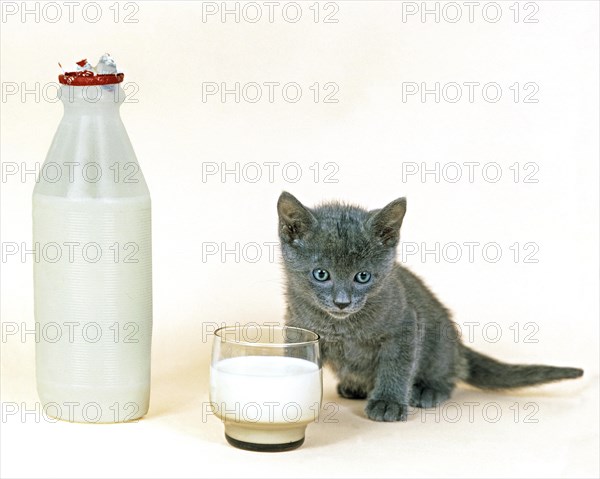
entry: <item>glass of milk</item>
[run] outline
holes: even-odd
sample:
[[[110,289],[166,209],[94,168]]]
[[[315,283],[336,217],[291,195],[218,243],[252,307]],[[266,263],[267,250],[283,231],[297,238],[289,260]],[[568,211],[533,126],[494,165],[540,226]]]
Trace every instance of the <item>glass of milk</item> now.
[[[227,326],[217,330],[214,336],[210,377],[210,399],[213,412],[224,422],[226,440],[235,447],[256,451],[275,452],[295,449],[304,443],[306,426],[318,418],[322,396],[322,371],[319,347],[319,336],[312,331],[286,326],[263,326],[253,323],[248,325]]]

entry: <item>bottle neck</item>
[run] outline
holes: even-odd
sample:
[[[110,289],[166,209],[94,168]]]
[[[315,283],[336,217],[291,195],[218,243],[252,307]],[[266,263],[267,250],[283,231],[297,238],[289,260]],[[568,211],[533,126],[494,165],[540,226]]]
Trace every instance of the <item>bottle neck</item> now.
[[[119,115],[119,109],[125,98],[125,94],[119,83],[108,85],[75,86],[67,85],[61,85],[61,99],[63,103],[66,114],[74,113],[77,114],[85,112],[86,114]]]

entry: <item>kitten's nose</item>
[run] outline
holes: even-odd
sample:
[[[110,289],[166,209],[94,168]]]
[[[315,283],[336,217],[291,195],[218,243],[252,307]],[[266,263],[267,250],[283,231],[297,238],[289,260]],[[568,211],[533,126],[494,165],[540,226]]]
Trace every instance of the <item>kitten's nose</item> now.
[[[350,301],[337,301],[333,300],[334,304],[340,309],[342,310],[344,309],[351,304]]]

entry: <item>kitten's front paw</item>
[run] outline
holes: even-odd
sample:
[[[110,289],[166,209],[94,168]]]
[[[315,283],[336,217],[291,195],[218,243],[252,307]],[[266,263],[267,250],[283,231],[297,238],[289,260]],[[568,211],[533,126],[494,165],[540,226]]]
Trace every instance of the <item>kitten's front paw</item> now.
[[[374,399],[370,399],[367,403],[365,410],[366,415],[372,420],[377,421],[389,422],[400,421],[406,421],[408,416],[408,406],[391,400]]]
[[[450,397],[450,393],[425,387],[420,387],[415,385],[413,388],[410,404],[412,406],[420,408],[431,408],[435,407]]]
[[[367,395],[366,391],[360,388],[346,385],[339,383],[337,386],[337,391],[340,396],[344,398],[351,399],[366,399]]]

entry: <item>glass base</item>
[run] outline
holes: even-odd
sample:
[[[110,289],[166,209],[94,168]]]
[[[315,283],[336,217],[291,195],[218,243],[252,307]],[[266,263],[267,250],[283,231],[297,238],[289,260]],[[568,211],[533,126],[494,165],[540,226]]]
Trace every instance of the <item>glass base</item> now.
[[[293,450],[301,446],[304,442],[305,438],[303,437],[299,440],[293,442],[278,444],[263,444],[247,442],[236,439],[226,434],[225,433],[226,440],[233,446],[241,449],[259,452],[281,452]]]

